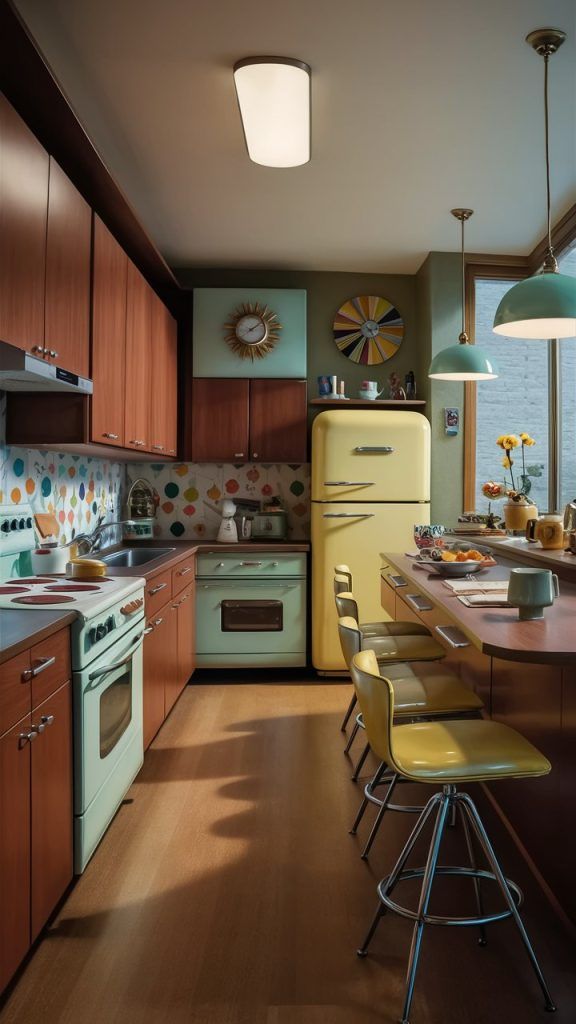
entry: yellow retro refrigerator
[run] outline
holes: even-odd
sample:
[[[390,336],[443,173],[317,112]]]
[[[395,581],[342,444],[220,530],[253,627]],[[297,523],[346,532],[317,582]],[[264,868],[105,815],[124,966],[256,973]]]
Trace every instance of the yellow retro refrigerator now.
[[[346,669],[339,645],[333,587],[334,566],[347,562],[353,574],[354,591],[362,621],[381,621],[389,617],[382,608],[380,597],[380,553],[405,551],[414,549],[413,526],[430,523],[430,426],[428,420],[418,412],[351,408],[323,411],[314,420],[312,432],[312,660],[317,671],[329,673]]]

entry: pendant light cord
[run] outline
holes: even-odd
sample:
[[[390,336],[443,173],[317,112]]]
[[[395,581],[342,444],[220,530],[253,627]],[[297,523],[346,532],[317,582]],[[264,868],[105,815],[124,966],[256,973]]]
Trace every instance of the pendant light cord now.
[[[553,257],[551,221],[551,203],[550,180],[549,130],[549,109],[548,86],[548,76],[549,54],[545,52],[544,57],[545,74],[544,72],[544,95],[545,117],[545,143],[546,177],[547,209],[547,228],[548,254]]]
[[[465,264],[464,241],[464,227],[465,221],[462,217],[461,224],[461,267],[462,289],[462,325],[461,329],[462,335],[465,335]]]

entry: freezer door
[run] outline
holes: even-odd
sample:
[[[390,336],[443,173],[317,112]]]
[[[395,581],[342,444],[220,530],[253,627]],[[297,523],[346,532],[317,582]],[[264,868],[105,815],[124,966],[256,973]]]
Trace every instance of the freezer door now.
[[[323,412],[314,419],[312,430],[312,501],[428,501],[430,497],[430,424],[421,413],[400,411],[343,409]]]
[[[382,621],[390,618],[380,604],[380,552],[402,552],[414,549],[413,528],[416,523],[426,524],[430,522],[430,508],[428,504],[375,505],[368,503],[312,503],[312,658],[314,667],[320,671],[340,671],[346,668],[340,649],[333,586],[333,571],[336,564],[346,563],[350,566],[353,577],[353,591],[358,603],[361,621]]]

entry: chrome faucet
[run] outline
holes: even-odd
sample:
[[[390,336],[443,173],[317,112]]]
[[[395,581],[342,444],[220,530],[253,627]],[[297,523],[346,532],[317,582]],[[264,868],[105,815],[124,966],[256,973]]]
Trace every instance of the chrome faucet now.
[[[86,555],[100,551],[101,540],[103,533],[110,528],[122,526],[131,526],[135,525],[133,520],[129,519],[109,522],[105,522],[100,518],[95,528],[90,534],[82,533],[74,537],[73,541],[78,547],[78,551],[79,555]]]

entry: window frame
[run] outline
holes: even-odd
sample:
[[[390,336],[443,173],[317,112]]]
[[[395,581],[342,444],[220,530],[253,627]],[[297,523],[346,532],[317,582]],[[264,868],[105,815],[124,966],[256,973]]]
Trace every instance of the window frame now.
[[[521,280],[531,275],[541,266],[548,242],[544,238],[527,257],[470,254],[466,259],[465,276],[465,328],[472,344],[475,343],[475,295],[476,279],[498,279]],[[476,436],[477,384],[473,382],[464,382],[464,432],[463,511],[473,511],[475,504],[476,476]],[[550,338],[550,369],[549,420],[550,424],[549,487],[550,508],[554,509],[558,499],[559,489],[559,442],[560,420],[559,397],[559,360],[558,341]],[[576,203],[553,228],[552,240],[558,257],[576,240]]]

